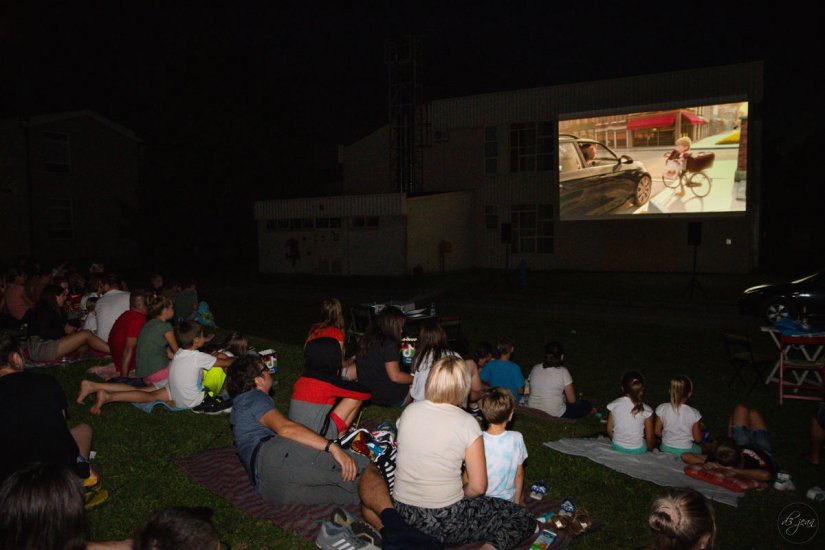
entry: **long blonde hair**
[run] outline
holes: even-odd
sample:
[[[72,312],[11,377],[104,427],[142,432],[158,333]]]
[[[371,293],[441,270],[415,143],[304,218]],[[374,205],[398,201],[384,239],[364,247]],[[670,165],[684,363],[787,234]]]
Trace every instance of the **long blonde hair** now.
[[[685,375],[680,375],[671,379],[669,391],[670,402],[674,410],[677,411],[680,405],[685,404],[692,393],[693,385],[691,379]]]

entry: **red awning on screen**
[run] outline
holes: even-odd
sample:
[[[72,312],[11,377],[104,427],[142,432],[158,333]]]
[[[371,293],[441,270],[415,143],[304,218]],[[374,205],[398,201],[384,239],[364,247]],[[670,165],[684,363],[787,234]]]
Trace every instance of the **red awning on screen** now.
[[[627,126],[628,130],[637,130],[662,127],[673,127],[675,120],[675,113],[668,113],[644,117],[628,121]]]
[[[682,114],[686,120],[692,124],[706,124],[707,120],[702,117],[691,113],[683,112]]]

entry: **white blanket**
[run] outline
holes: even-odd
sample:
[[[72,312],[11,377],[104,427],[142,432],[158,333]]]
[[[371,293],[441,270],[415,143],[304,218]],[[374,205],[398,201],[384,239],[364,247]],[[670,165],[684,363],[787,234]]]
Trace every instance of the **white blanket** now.
[[[577,456],[583,456],[617,471],[638,479],[649,481],[663,486],[678,487],[687,487],[697,490],[708,498],[721,503],[736,507],[739,499],[745,493],[736,493],[717,485],[712,484],[687,476],[684,472],[685,465],[678,456],[667,453],[663,453],[657,450],[640,455],[624,454],[613,450],[609,439],[602,437],[595,439],[582,438],[574,439],[564,439],[544,443],[545,446],[562,453]]]

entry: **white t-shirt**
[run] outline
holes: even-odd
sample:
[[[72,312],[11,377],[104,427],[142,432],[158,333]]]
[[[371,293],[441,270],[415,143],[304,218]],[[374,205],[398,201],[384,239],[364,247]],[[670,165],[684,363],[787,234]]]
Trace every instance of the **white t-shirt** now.
[[[560,417],[564,414],[566,407],[564,396],[564,388],[574,382],[568,370],[564,366],[544,368],[543,364],[539,364],[533,367],[529,376],[530,388],[529,407],[539,409],[551,415]]]
[[[644,420],[652,416],[653,410],[646,404],[643,405],[643,410],[634,416],[631,411],[635,406],[630,397],[624,396],[611,402],[607,407],[611,414],[613,425],[612,441],[624,449],[637,449],[641,447],[645,444],[644,433]]]
[[[171,398],[177,407],[184,408],[193,408],[199,405],[204,399],[204,392],[202,382],[202,371],[211,369],[217,360],[214,356],[195,350],[189,350],[179,349],[175,354],[169,366],[168,389]]]
[[[492,435],[486,432],[483,433],[485,451],[487,467],[487,475],[488,483],[486,496],[500,498],[506,500],[512,500],[515,493],[515,478],[518,468],[528,456],[527,450],[521,433],[516,431],[506,431],[497,435]]]
[[[105,342],[107,342],[111,330],[115,322],[121,314],[129,310],[130,292],[112,289],[99,298],[96,304],[95,312],[97,317],[97,336]]]
[[[414,401],[421,401],[425,400],[425,388],[429,373],[433,363],[433,353],[429,352],[422,360],[419,370],[415,373],[413,373],[413,380],[410,391],[410,395]],[[451,356],[460,357],[459,355],[449,350],[447,350],[442,357]]]
[[[464,498],[461,468],[467,450],[483,433],[474,417],[456,406],[425,400],[408,405],[397,422],[398,431],[396,475],[393,496],[397,501],[413,506],[436,509],[452,505]]]
[[[701,415],[698,410],[686,404],[682,404],[675,411],[670,402],[660,404],[656,409],[656,415],[661,419],[663,427],[663,432],[662,443],[667,446],[678,449],[690,449],[694,442],[692,432],[693,425],[701,420]]]

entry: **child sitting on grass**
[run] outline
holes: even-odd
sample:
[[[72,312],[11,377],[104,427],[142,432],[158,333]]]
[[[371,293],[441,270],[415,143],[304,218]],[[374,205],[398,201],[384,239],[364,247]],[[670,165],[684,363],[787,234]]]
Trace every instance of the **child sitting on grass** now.
[[[644,381],[642,375],[637,371],[628,371],[623,374],[621,381],[621,388],[624,395],[607,405],[609,413],[607,424],[607,431],[612,440],[613,449],[626,454],[642,454],[653,448],[653,434],[654,430],[653,411],[644,401]]]
[[[685,453],[681,455],[683,461],[689,464],[715,463],[730,469],[737,475],[758,481],[769,482],[779,470],[773,459],[769,437],[764,419],[758,410],[749,408],[742,404],[737,404],[729,420],[728,437],[717,438],[709,454]]]
[[[81,405],[90,393],[96,393],[96,404],[89,409],[92,414],[99,415],[103,406],[110,402],[149,403],[157,400],[173,402],[176,407],[193,409],[210,415],[231,410],[231,401],[223,401],[216,397],[207,398],[202,386],[202,372],[215,367],[227,368],[234,359],[220,358],[198,351],[207,340],[200,325],[193,321],[184,321],[175,327],[175,340],[179,347],[170,364],[168,379],[145,388],[135,388],[127,384],[107,383],[98,383],[87,380],[82,381],[77,400]]]
[[[703,437],[703,431],[700,423],[701,413],[686,403],[691,398],[693,388],[691,378],[681,375],[671,379],[669,391],[670,402],[660,404],[656,409],[655,432],[656,436],[662,438],[660,450],[677,456],[687,452],[701,453],[700,443]]]
[[[144,380],[146,384],[150,386],[165,380],[168,376],[168,368],[172,355],[179,350],[175,337],[174,330],[170,322],[174,316],[174,310],[171,300],[162,296],[148,295],[145,300],[147,311],[146,315],[149,319],[141,329],[136,342],[136,375]]]
[[[527,450],[521,432],[506,430],[507,425],[512,419],[516,404],[512,392],[504,388],[494,388],[480,400],[479,404],[484,417],[489,425],[483,436],[487,470],[487,485],[486,496],[499,498],[521,504],[524,474],[523,463],[528,456]]]
[[[525,381],[519,365],[510,360],[515,350],[515,343],[513,339],[506,336],[501,336],[497,345],[498,358],[486,364],[483,369],[479,373],[482,381],[493,387],[503,387],[509,389],[515,397],[523,393]]]

